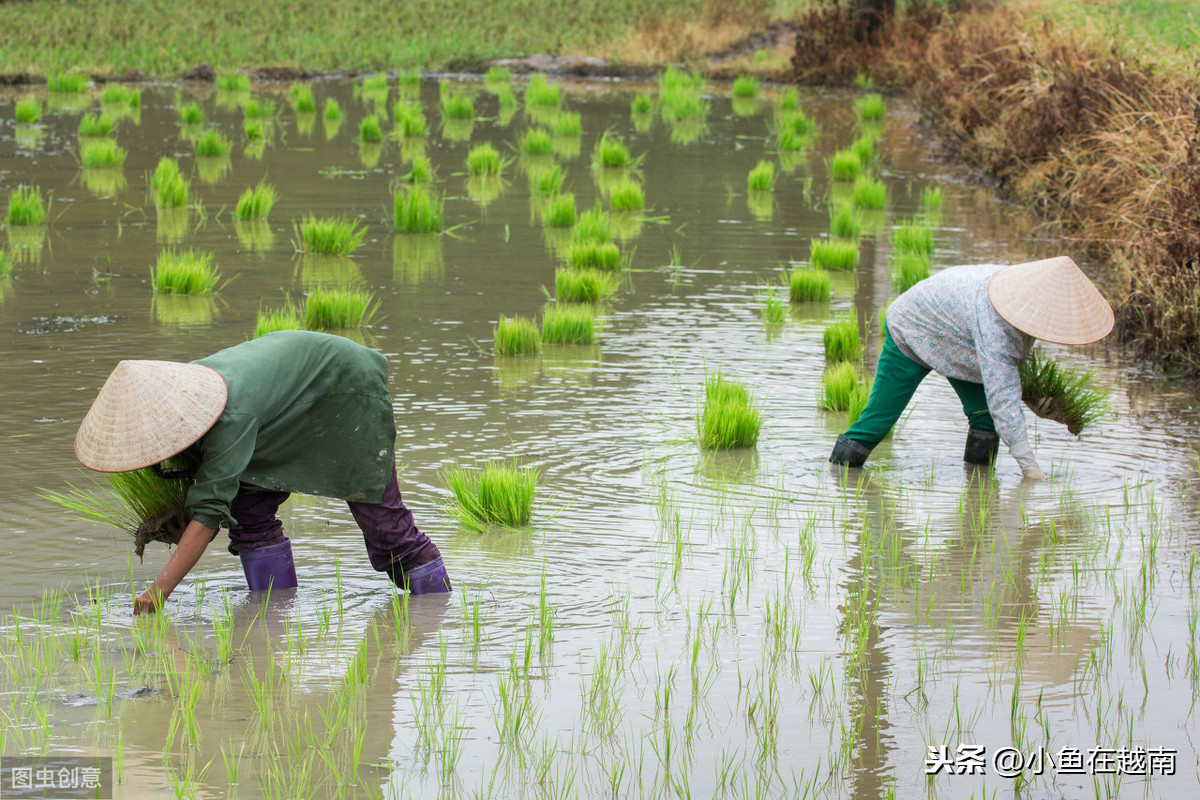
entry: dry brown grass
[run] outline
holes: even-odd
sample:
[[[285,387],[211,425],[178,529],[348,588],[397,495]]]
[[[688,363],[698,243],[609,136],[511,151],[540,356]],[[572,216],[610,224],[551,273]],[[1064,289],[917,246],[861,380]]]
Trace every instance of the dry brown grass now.
[[[846,26],[846,9],[837,6],[815,10],[820,19],[801,21],[794,64],[798,77],[811,79],[826,64],[822,82],[844,82],[866,67],[877,80],[907,88],[939,128],[944,139],[968,161],[999,177],[1009,192],[1042,215],[1048,227],[1069,240],[1068,250],[1083,249],[1113,266],[1100,280],[1117,310],[1122,337],[1144,353],[1189,371],[1200,371],[1200,121],[1195,89],[1184,80],[1048,26],[1031,27],[1023,17],[1002,9],[950,14],[931,4],[917,4],[916,13],[901,19],[874,46],[857,46]]]
[[[651,14],[632,37],[612,43],[600,54],[628,64],[661,64],[681,62],[689,63],[728,50],[763,30],[771,21],[773,3],[769,0],[705,0],[699,14]]]

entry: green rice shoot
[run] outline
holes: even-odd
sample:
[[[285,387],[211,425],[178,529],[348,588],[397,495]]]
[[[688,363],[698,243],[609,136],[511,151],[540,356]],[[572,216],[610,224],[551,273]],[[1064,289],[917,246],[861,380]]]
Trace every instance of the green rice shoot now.
[[[87,75],[79,72],[69,72],[47,76],[47,89],[50,93],[61,94],[79,94],[87,91],[90,81]]]
[[[610,215],[597,204],[590,210],[580,214],[577,226],[572,235],[572,241],[578,243],[591,243],[602,244],[612,241],[612,221]]]
[[[855,139],[852,143],[849,149],[858,159],[864,168],[870,165],[874,160],[876,156],[876,141],[874,137],[866,135],[862,135]]]
[[[27,95],[18,99],[15,104],[15,119],[17,123],[30,125],[38,123],[42,117],[43,111],[40,101],[35,97]]]
[[[15,262],[11,250],[4,248],[0,248],[0,279],[7,279],[11,274],[13,270]]]
[[[113,118],[107,114],[84,114],[81,118],[77,130],[78,137],[104,137],[109,136],[115,126]]]
[[[619,290],[620,278],[611,271],[587,269],[579,269],[557,268],[555,274],[555,298],[560,302],[597,302],[613,295]]]
[[[593,343],[595,335],[594,311],[590,306],[574,304],[561,305],[554,304],[547,307],[543,314],[541,334],[543,344],[574,345],[583,345]]]
[[[835,152],[831,158],[830,165],[831,178],[836,181],[854,182],[859,176],[862,168],[862,163],[858,156],[851,150],[840,150]]]
[[[929,210],[936,210],[941,209],[943,202],[943,193],[941,187],[935,186],[930,186],[923,189],[921,197],[921,204],[924,209]]]
[[[242,193],[238,200],[235,211],[235,217],[239,220],[266,219],[278,198],[278,193],[274,186],[261,181],[256,186],[248,188]]]
[[[489,462],[480,469],[471,470],[455,465],[448,466],[441,471],[441,479],[454,498],[454,504],[448,511],[466,528],[483,532],[491,526],[518,528],[530,524],[540,473],[535,467],[522,467],[519,462]]]
[[[574,242],[569,245],[567,252],[567,261],[571,267],[580,269],[620,270],[621,266],[619,247],[612,242],[602,243],[588,242]]]
[[[339,103],[333,98],[327,98],[323,108],[322,118],[328,121],[339,121],[343,119],[344,113],[341,108]]]
[[[611,134],[606,132],[597,143],[594,154],[593,162],[600,167],[608,169],[619,169],[631,166],[634,162],[626,146]]]
[[[863,223],[861,215],[856,211],[852,205],[845,203],[841,203],[830,209],[830,231],[832,236],[845,239],[854,239],[860,235]]]
[[[123,148],[119,147],[115,140],[108,138],[86,139],[81,141],[80,162],[83,167],[107,169],[120,167],[124,164],[128,154]]]
[[[854,103],[855,112],[859,119],[873,121],[882,119],[885,115],[886,107],[881,95],[875,93],[871,93],[856,99]]]
[[[857,267],[859,260],[859,243],[854,240],[828,239],[812,239],[810,261],[813,268],[832,270],[851,270]]]
[[[891,239],[893,250],[898,253],[914,253],[928,256],[932,255],[934,248],[933,232],[927,225],[914,221],[907,221],[894,228],[891,233]]]
[[[245,92],[249,92],[251,88],[251,82],[249,76],[241,73],[225,73],[218,76],[216,82],[218,89],[223,91],[240,93]]]
[[[325,255],[350,255],[360,244],[367,230],[366,226],[360,227],[356,220],[342,217],[319,217],[309,214],[300,223],[298,240],[304,252]]]
[[[761,310],[764,322],[775,326],[782,323],[787,319],[787,307],[779,297],[775,287],[769,285],[765,290],[763,296]]]
[[[464,94],[453,92],[447,92],[441,99],[442,112],[444,117],[451,120],[473,120],[475,115],[474,106],[470,97]]]
[[[558,107],[561,102],[560,86],[553,84],[549,84],[545,76],[540,74],[534,74],[531,78],[525,96],[527,105],[542,107]]]
[[[757,96],[758,90],[758,83],[756,78],[751,75],[743,75],[735,79],[732,89],[732,96],[736,98],[753,98]]]
[[[208,129],[195,140],[195,146],[196,156],[200,158],[223,158],[229,156],[232,150],[232,142],[218,129]]]
[[[205,119],[204,112],[200,105],[195,102],[189,102],[179,108],[179,119],[182,124],[187,125],[200,125],[204,123]]]
[[[631,103],[631,113],[635,115],[646,114],[650,114],[653,110],[654,106],[651,97],[646,93],[638,92]]]
[[[530,190],[535,196],[544,197],[554,197],[560,193],[565,183],[566,173],[557,163],[544,170],[534,170],[530,172]],[[574,221],[574,207],[572,198],[572,225]]]
[[[538,328],[534,321],[526,317],[516,316],[510,319],[501,314],[497,325],[493,327],[494,341],[494,354],[500,356],[515,356],[531,354],[539,352],[541,348],[541,340]]]
[[[831,365],[825,370],[822,380],[822,392],[817,405],[824,410],[843,412],[850,407],[851,397],[855,389],[860,384],[858,369],[852,362],[842,361]]]
[[[371,114],[363,118],[360,124],[359,141],[366,143],[378,143],[383,141],[383,133],[379,119],[375,115]]]
[[[871,390],[871,383],[868,381],[857,383],[851,392],[846,410],[846,424],[851,425],[860,417],[866,406],[870,396]]]
[[[622,212],[641,211],[645,208],[644,191],[637,181],[627,178],[612,185],[609,191],[609,201],[613,212]]]
[[[574,137],[582,135],[582,117],[580,113],[576,112],[562,112],[557,115],[551,124],[551,131],[555,136],[564,137]]]
[[[543,217],[543,222],[547,227],[556,228],[568,228],[574,226],[577,220],[575,197],[574,193],[564,193],[553,197],[548,208]]]
[[[314,331],[343,330],[369,325],[378,307],[378,302],[369,291],[333,288],[326,289],[314,289],[307,297],[304,308],[304,328]]]
[[[886,187],[884,183],[867,175],[859,175],[854,182],[852,194],[852,201],[854,206],[861,209],[882,209],[886,207],[887,197]]]
[[[823,332],[823,342],[825,357],[831,363],[842,361],[858,362],[862,360],[863,346],[859,334],[857,313],[852,310],[829,323]]]
[[[410,189],[398,191],[394,196],[394,227],[399,233],[416,234],[441,233],[443,224],[444,201],[436,191],[420,186],[415,186]]]
[[[504,163],[499,152],[489,143],[483,143],[472,148],[468,153],[467,162],[470,175],[475,176],[491,176],[500,175],[503,169]]]
[[[38,226],[46,224],[47,216],[46,204],[39,187],[22,185],[13,189],[9,194],[6,218],[7,224],[11,226]]]
[[[215,291],[220,280],[219,272],[213,264],[214,255],[210,252],[190,250],[186,251],[165,250],[160,253],[156,263],[151,269],[151,282],[155,293],[179,295],[205,295]]]
[[[420,106],[416,104],[407,102],[397,102],[393,109],[393,115],[396,134],[404,138],[417,138],[425,135],[427,128],[427,121]]]
[[[762,160],[748,173],[747,184],[749,192],[769,192],[773,190],[775,177],[775,168],[773,162]]]
[[[183,207],[188,204],[190,188],[189,182],[180,172],[177,162],[170,158],[162,157],[150,179],[151,192],[154,198],[156,207],[161,208],[174,208]]]
[[[800,110],[799,91],[796,87],[787,87],[779,93],[776,104],[780,112],[793,112]]]
[[[788,279],[790,301],[794,303],[811,302],[827,302],[831,296],[831,280],[829,272],[823,269],[809,267],[807,268],[794,268],[791,272]]]
[[[494,84],[498,83],[503,84],[510,82],[511,78],[510,70],[506,67],[498,65],[491,65],[485,76],[485,83]]]
[[[428,184],[432,181],[433,173],[432,164],[428,157],[421,155],[413,158],[411,164],[410,171],[402,178],[402,182],[411,185],[423,185]]]
[[[757,442],[762,423],[762,416],[755,400],[744,384],[726,379],[719,370],[716,374],[706,374],[703,407],[697,419],[699,440],[701,448],[723,450],[755,446]]]
[[[929,258],[926,254],[915,252],[898,252],[894,255],[891,273],[892,285],[897,292],[903,293],[920,281],[928,278],[931,273],[931,267]]]
[[[534,156],[552,155],[553,151],[553,141],[549,132],[540,128],[531,128],[524,133],[519,141],[519,148],[521,152]]]
[[[257,315],[253,338],[257,338],[268,333],[284,330],[304,330],[304,321],[300,313],[296,308],[289,304],[283,309],[264,310],[260,309]]]
[[[293,83],[289,88],[288,96],[291,104],[295,112],[307,114],[316,112],[317,106],[314,94],[313,87],[310,83]]]
[[[1094,426],[1109,413],[1108,392],[1095,387],[1094,372],[1063,367],[1045,355],[1040,348],[1034,348],[1020,366],[1023,402],[1037,415],[1066,425],[1070,433],[1077,435]]]

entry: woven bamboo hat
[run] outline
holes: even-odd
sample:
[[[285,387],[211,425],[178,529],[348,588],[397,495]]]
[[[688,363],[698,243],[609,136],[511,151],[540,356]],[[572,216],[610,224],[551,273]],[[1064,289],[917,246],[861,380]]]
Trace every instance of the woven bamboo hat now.
[[[78,430],[74,446],[76,457],[85,467],[102,472],[126,472],[156,464],[179,453],[201,438],[219,418],[227,401],[228,388],[220,374],[207,366],[165,361],[127,360],[120,362],[106,381]]]
[[[1114,314],[1112,308],[1094,285],[1070,257],[1061,256],[1052,258],[1007,266],[994,273],[988,286],[989,300],[1003,319],[1019,330],[1038,339],[1059,344],[1078,345],[1094,342],[1105,337],[1114,327]]]

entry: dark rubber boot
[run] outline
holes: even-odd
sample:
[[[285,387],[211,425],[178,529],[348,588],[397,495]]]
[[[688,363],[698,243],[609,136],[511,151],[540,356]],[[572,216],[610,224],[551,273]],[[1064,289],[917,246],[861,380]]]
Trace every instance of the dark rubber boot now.
[[[402,573],[401,588],[406,588],[402,584],[406,582],[410,594],[415,595],[450,592],[452,588],[442,557],[433,560]]]
[[[829,460],[833,464],[852,467],[861,467],[872,451],[872,447],[839,434]]]
[[[970,427],[966,442],[963,459],[967,464],[975,464],[986,465],[994,463],[997,456],[1000,441],[998,433],[991,431],[984,431]]]
[[[298,582],[289,539],[285,537],[282,543],[260,548],[247,552],[242,550],[240,557],[249,590],[264,591],[271,588],[278,590],[297,588]]]

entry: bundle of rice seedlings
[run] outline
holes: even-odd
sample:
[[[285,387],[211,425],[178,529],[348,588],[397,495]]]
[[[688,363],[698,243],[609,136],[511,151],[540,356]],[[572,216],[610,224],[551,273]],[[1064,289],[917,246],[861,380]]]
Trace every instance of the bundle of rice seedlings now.
[[[199,125],[204,123],[205,119],[204,113],[201,107],[195,102],[190,102],[179,108],[179,114],[180,122],[185,125]]]
[[[831,295],[831,282],[829,273],[825,269],[813,268],[798,268],[792,270],[789,277],[789,293],[791,302],[824,302],[829,300]]]
[[[921,202],[922,207],[927,210],[936,210],[941,208],[943,203],[943,194],[940,187],[934,186],[932,187],[927,187],[922,191]]]
[[[317,108],[312,85],[308,83],[293,83],[289,88],[289,100],[294,110],[298,113],[315,113]]]
[[[393,115],[395,126],[395,135],[407,138],[414,138],[424,136],[427,129],[427,122],[422,110],[418,104],[406,102],[397,102],[393,109]]]
[[[563,193],[553,198],[543,217],[543,222],[547,227],[556,228],[568,228],[576,224],[577,217],[575,195],[571,193]]]
[[[787,87],[780,92],[777,99],[777,106],[780,112],[798,111],[800,107],[799,98],[799,93],[797,87]]]
[[[501,83],[508,83],[511,78],[510,70],[506,67],[498,65],[491,65],[485,76],[485,82],[490,84]]]
[[[747,184],[748,190],[752,192],[768,192],[773,191],[775,171],[774,163],[764,160],[758,162],[754,168],[748,173]]]
[[[488,526],[521,527],[529,524],[540,475],[538,468],[524,467],[515,461],[511,463],[494,462],[486,464],[480,470],[470,470],[452,464],[441,471],[442,480],[455,499],[455,505],[448,511],[465,526],[476,531],[485,531]]]
[[[519,142],[519,149],[524,153],[537,156],[553,154],[553,141],[551,135],[546,130],[539,128],[531,128],[525,132]]]
[[[555,274],[555,299],[561,302],[595,302],[615,294],[619,287],[619,277],[611,271],[605,271],[590,269],[577,269],[557,268]]]
[[[109,169],[119,167],[124,164],[128,154],[124,149],[119,147],[115,140],[107,138],[87,139],[81,141],[80,162],[83,167],[90,168]]]
[[[580,113],[574,112],[560,112],[551,124],[551,130],[554,135],[560,137],[576,137],[582,135],[582,118]]]
[[[842,361],[834,364],[827,368],[823,374],[822,393],[817,405],[823,409],[833,411],[845,411],[849,408],[852,394],[859,383],[858,369],[852,362]]]
[[[797,109],[793,111],[786,111],[781,115],[779,124],[781,131],[788,131],[797,137],[807,138],[812,136],[816,129],[815,125],[812,121],[803,111]]]
[[[857,266],[859,259],[859,246],[857,241],[851,240],[832,240],[812,239],[811,244],[811,264],[814,268],[836,270],[851,270]]]
[[[112,117],[106,114],[86,114],[81,117],[77,131],[79,137],[107,137],[112,131],[115,123]]]
[[[855,100],[854,105],[856,115],[863,120],[878,120],[882,119],[886,111],[886,107],[881,95],[874,93],[863,96]]]
[[[229,156],[232,149],[232,142],[219,130],[209,128],[195,140],[195,149],[197,158],[223,158]]]
[[[746,386],[738,382],[725,379],[719,370],[716,374],[706,375],[704,405],[697,418],[697,426],[701,448],[707,449],[730,449],[755,446],[762,423],[762,416],[757,404]]]
[[[485,175],[490,176],[499,175],[502,171],[504,164],[499,152],[489,143],[483,143],[471,149],[468,154],[467,162],[470,175],[477,176]]]
[[[857,179],[863,164],[857,154],[850,150],[839,150],[833,154],[830,163],[830,169],[833,180],[851,182]]]
[[[423,156],[417,156],[412,159],[410,171],[402,178],[402,182],[412,185],[423,185],[432,182],[432,164],[428,157]]]
[[[876,141],[875,137],[868,135],[862,135],[857,138],[852,143],[849,149],[859,160],[863,167],[867,167],[875,158],[876,154]]]
[[[787,310],[783,302],[780,300],[774,287],[766,287],[763,298],[762,305],[762,314],[765,322],[772,325],[778,325],[785,321],[787,314]]]
[[[597,204],[590,210],[582,213],[579,217],[578,224],[572,236],[572,241],[578,243],[589,243],[603,244],[612,240],[612,221],[610,216]]]
[[[541,340],[538,328],[533,321],[525,317],[517,316],[510,319],[501,314],[498,324],[493,328],[494,338],[494,354],[502,356],[513,356],[537,353],[541,348]]]
[[[561,101],[560,89],[558,85],[548,83],[544,74],[535,74],[530,77],[530,82],[525,94],[526,104],[543,107],[556,107],[560,105]]]
[[[187,206],[190,187],[188,181],[180,172],[177,162],[167,157],[162,157],[159,162],[150,180],[150,186],[157,208],[175,208]]]
[[[614,212],[640,211],[644,209],[645,202],[642,187],[635,181],[631,179],[623,179],[612,185],[609,191],[609,201]]]
[[[894,256],[891,274],[891,281],[896,291],[902,293],[930,275],[931,271],[929,258],[925,254],[913,252],[906,253],[901,252]]]
[[[68,72],[47,77],[47,88],[49,92],[60,94],[77,94],[85,92],[88,88],[90,81],[87,75],[77,72]]]
[[[854,182],[852,196],[852,201],[855,207],[866,209],[883,209],[886,205],[887,195],[885,183],[866,175],[859,175]]]
[[[23,96],[15,103],[15,118],[18,123],[25,124],[35,124],[40,121],[42,114],[42,107],[40,102],[36,97],[30,96]]]
[[[252,339],[269,333],[282,330],[304,330],[304,323],[298,310],[289,303],[285,308],[272,310],[259,310]]]
[[[829,323],[823,334],[823,342],[826,359],[830,362],[849,361],[861,361],[863,348],[859,333],[858,321],[856,312],[852,311]]]
[[[455,120],[471,120],[475,117],[473,102],[469,96],[460,93],[446,92],[441,99],[441,103],[443,115],[446,119]]]
[[[743,75],[735,79],[732,89],[732,96],[736,98],[752,98],[756,96],[758,91],[758,84],[756,78],[750,75]]]
[[[546,197],[552,197],[559,194],[565,182],[566,172],[557,164],[553,164],[550,168],[542,170],[534,170],[530,172],[530,190],[535,196]],[[572,201],[572,225],[574,220],[574,209]]]
[[[213,256],[212,252],[167,250],[160,253],[156,263],[151,269],[151,282],[155,292],[167,294],[197,295],[211,293],[216,289],[220,278],[219,273],[213,264]]]
[[[1064,424],[1072,434],[1076,435],[1099,422],[1109,412],[1108,392],[1093,386],[1094,371],[1084,371],[1063,367],[1045,356],[1039,348],[1035,348],[1020,366],[1023,401],[1037,416]]]
[[[298,226],[297,247],[307,253],[327,255],[350,255],[359,245],[367,230],[365,226],[359,228],[359,223],[352,219],[337,217],[318,218],[309,213]]]
[[[567,253],[567,261],[573,268],[582,269],[618,270],[621,268],[619,247],[612,242],[598,243],[591,241],[573,242],[569,245]]]
[[[373,115],[368,115],[361,121],[359,140],[366,143],[380,143],[383,139],[383,132],[378,118]]]
[[[166,477],[160,476],[152,467],[129,472],[105,474],[106,491],[86,491],[68,483],[68,492],[39,491],[39,496],[56,503],[79,519],[119,528],[134,536],[134,552],[141,558],[147,543],[155,540],[170,543],[178,540],[188,522],[184,508],[187,492],[193,482],[194,472],[176,461],[162,464]]]
[[[435,190],[415,186],[411,189],[398,191],[394,196],[394,224],[398,232],[415,234],[440,233],[442,229],[444,208],[444,201]]]
[[[847,420],[847,425],[851,425],[860,417],[866,406],[870,396],[871,388],[871,382],[860,382],[851,391],[846,410]]]
[[[841,238],[852,239],[860,235],[862,224],[862,219],[851,204],[841,203],[830,210],[830,229],[833,236]]]
[[[337,121],[342,119],[344,115],[339,103],[333,98],[327,98],[323,110],[323,118],[328,121]]]
[[[543,314],[541,333],[542,343],[547,344],[577,345],[590,344],[594,341],[594,311],[590,306],[569,304],[565,305],[554,304],[547,307]]]
[[[236,207],[235,215],[238,220],[265,219],[278,198],[277,189],[261,180],[255,187],[247,188],[239,198]]]
[[[648,94],[639,92],[635,96],[631,103],[631,114],[635,115],[650,114],[653,110],[653,102],[651,98]]]
[[[913,221],[907,221],[893,229],[891,236],[893,249],[898,253],[911,253],[929,256],[933,253],[934,247],[933,232],[927,225]]]
[[[34,186],[20,185],[11,191],[9,196],[6,216],[7,224],[11,226],[40,226],[46,223],[46,206],[39,187]]]
[[[369,291],[338,289],[314,289],[307,297],[304,309],[304,327],[309,330],[318,331],[347,329],[368,325],[378,307],[379,303]]]
[[[634,164],[634,161],[625,145],[609,133],[605,133],[597,143],[594,154],[593,163],[603,168],[617,169],[628,167]]]

